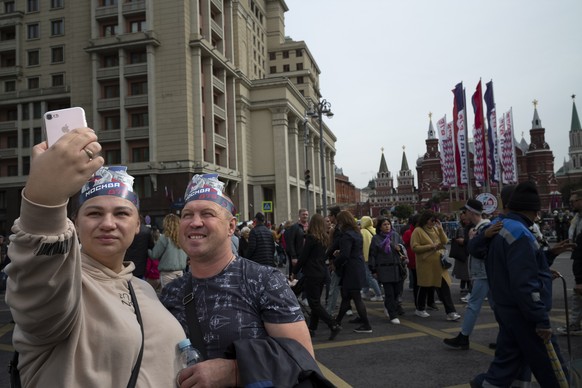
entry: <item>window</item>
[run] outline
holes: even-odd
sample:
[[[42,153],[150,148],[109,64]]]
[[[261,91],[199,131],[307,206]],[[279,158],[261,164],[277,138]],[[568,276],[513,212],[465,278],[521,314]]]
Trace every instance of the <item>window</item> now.
[[[39,77],[30,77],[32,78],[28,78],[28,89],[38,89],[40,84],[39,79]]]
[[[51,83],[52,87],[60,87],[64,86],[64,74],[60,73],[61,74],[53,74],[51,77]]]
[[[117,5],[118,1],[116,0],[101,0],[100,3],[101,6],[112,6]]]
[[[147,61],[147,52],[145,51],[130,51],[128,57],[129,55],[129,64],[146,63]]]
[[[6,13],[10,13],[15,12],[15,2],[13,1],[5,1],[4,4],[4,12]]]
[[[141,198],[152,198],[152,187],[151,180],[149,175],[144,175],[142,176],[136,176],[134,182],[134,190],[141,200]]]
[[[271,74],[275,74],[276,72],[276,66],[271,66],[270,68],[270,72]]]
[[[16,81],[12,80],[8,81],[5,81],[4,84],[4,91],[7,92],[12,92],[16,91]]]
[[[129,31],[127,32],[131,32],[133,33],[143,31],[146,29],[146,21],[144,20],[134,20],[136,21],[131,21],[129,25]]]
[[[18,165],[16,164],[11,164],[7,165],[7,176],[18,176]]]
[[[302,76],[298,77],[297,78],[297,84],[303,84],[304,82],[304,77]]]
[[[59,36],[64,34],[64,20],[62,19],[57,19],[59,20],[55,20],[51,21],[51,36]]]
[[[271,60],[275,60],[276,58],[276,53],[274,52],[270,52],[269,55],[269,59]]]
[[[38,39],[40,36],[40,31],[39,24],[37,23],[27,24],[27,38],[30,39]]]
[[[118,31],[118,25],[116,24],[106,24],[102,25],[102,37],[108,37],[117,35]]]
[[[115,67],[119,66],[119,58],[116,52],[111,54],[106,54],[102,56],[102,67],[106,68],[109,67]]]
[[[23,175],[29,175],[30,167],[30,157],[28,156],[26,156],[22,158],[23,170]]]
[[[120,117],[119,113],[112,113],[110,114],[104,114],[103,119],[103,129],[106,130],[113,130],[120,129]]]
[[[23,128],[22,131],[22,136],[23,142],[22,146],[25,147],[30,147],[30,129],[26,128]]]
[[[301,57],[303,56],[303,52],[302,49],[297,49],[296,52],[296,57]]]
[[[14,134],[9,134],[7,137],[7,148],[18,148],[18,136],[15,132]]]
[[[132,156],[132,162],[134,163],[141,162],[145,162],[149,161],[149,147],[145,146],[143,147],[136,147],[132,148],[131,152]]]
[[[283,51],[283,58],[289,58],[289,52],[290,51],[287,50]]]
[[[108,165],[120,164],[121,162],[121,151],[118,149],[107,149],[109,150],[104,150],[104,152],[102,152],[102,156],[103,156],[105,160],[105,164]]]
[[[27,52],[28,64],[28,66],[38,66],[40,62],[39,59],[40,57],[39,50],[31,50]]]
[[[27,12],[38,12],[39,10],[39,0],[27,0]]]
[[[0,41],[12,41],[16,39],[16,30],[14,26],[8,26],[8,27],[0,29]]]
[[[283,71],[285,72],[289,72],[290,70],[290,65],[283,65]]]
[[[63,8],[63,0],[51,0],[51,1],[50,5],[51,9]]]
[[[16,66],[16,52],[14,51],[8,51],[0,53],[0,67],[11,67]]]
[[[130,94],[131,96],[142,95],[147,94],[147,80],[141,79],[137,80],[133,80],[129,82],[129,88]]]
[[[41,141],[42,143],[42,131],[40,127],[35,127],[37,128],[33,128],[33,144],[39,144]]]
[[[118,98],[120,92],[118,83],[107,83],[102,86],[103,93],[102,97],[105,98]]]
[[[303,68],[303,63],[297,63],[296,68],[298,70],[303,70],[304,66]]]
[[[60,63],[64,62],[64,46],[57,46],[51,48],[51,63]]]
[[[33,105],[33,117],[34,119],[38,119],[41,118],[42,113],[41,110],[41,102],[34,102]],[[36,142],[35,144],[37,144]]]
[[[5,112],[5,121],[14,121],[18,120],[18,111],[16,107],[12,108],[7,108]]]
[[[148,125],[148,113],[149,112],[146,111],[142,112],[137,112],[131,113],[130,118],[130,127],[147,127]]]

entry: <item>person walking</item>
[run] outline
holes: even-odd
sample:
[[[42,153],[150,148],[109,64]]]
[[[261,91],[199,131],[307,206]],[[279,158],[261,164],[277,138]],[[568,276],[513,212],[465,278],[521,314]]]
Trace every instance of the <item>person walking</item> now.
[[[373,274],[383,286],[385,294],[384,297],[384,311],[392,324],[400,324],[399,316],[403,311],[398,302],[399,289],[402,278],[401,269],[403,265],[406,265],[406,254],[404,246],[399,234],[392,229],[392,223],[388,218],[380,217],[377,220],[376,233],[371,243],[370,250],[370,259],[369,264]]]
[[[559,383],[554,370],[554,363],[548,354],[547,345],[550,341],[554,348],[565,375],[568,376],[556,339],[552,332],[549,316],[552,305],[552,274],[549,268],[548,258],[529,228],[533,223],[542,205],[536,185],[532,182],[523,182],[516,186],[508,204],[509,212],[503,220],[502,229],[491,239],[485,264],[492,295],[495,305],[494,313],[499,326],[495,356],[486,373],[479,374],[471,382],[471,387],[498,386],[509,386],[518,376],[525,366],[529,366],[541,387],[558,387]]]
[[[363,255],[365,263],[367,285],[362,290],[363,298],[370,298],[370,301],[376,302],[380,302],[384,300],[377,279],[373,277],[368,265],[369,261],[369,252],[372,239],[376,233],[376,228],[374,228],[372,217],[365,216],[360,219],[360,229],[363,239]],[[371,288],[374,294],[372,297],[369,294]]]
[[[173,280],[182,276],[187,265],[187,255],[179,246],[178,237],[178,233],[180,218],[174,214],[169,214],[164,217],[163,224],[163,232],[152,250],[150,250],[150,257],[155,260],[159,260],[158,267],[160,274],[160,281],[162,289]]]
[[[341,297],[341,302],[339,311],[336,320],[340,325],[344,316],[350,308],[350,303],[353,299],[359,317],[362,323],[353,332],[360,333],[372,333],[372,328],[368,319],[366,307],[362,299],[360,291],[365,283],[365,271],[362,250],[362,237],[358,226],[352,214],[348,211],[341,211],[337,217],[337,223],[342,233],[339,242],[339,250],[334,251],[334,266],[340,277]]]
[[[326,249],[329,244],[329,237],[325,225],[323,217],[319,214],[315,214],[311,217],[303,249],[297,264],[293,270],[293,276],[302,271],[304,277],[303,284],[303,292],[308,302],[311,312],[311,317],[308,327],[312,336],[314,336],[320,319],[326,323],[330,329],[331,333],[328,340],[333,340],[341,330],[341,327],[324,308],[321,303],[321,297],[323,289],[327,276],[327,266],[325,263],[325,255]]]
[[[275,243],[272,232],[265,224],[265,217],[263,213],[258,212],[255,217],[255,224],[251,231],[250,231],[248,243],[247,258],[260,264],[276,267],[274,258],[275,252]]]
[[[416,255],[416,260],[419,290],[417,305],[416,315],[420,317],[425,318],[431,316],[426,311],[427,295],[435,288],[439,298],[443,303],[445,310],[447,320],[454,321],[459,320],[461,316],[457,313],[451,297],[450,289],[451,279],[448,270],[441,265],[441,258],[445,253],[448,239],[440,222],[433,211],[429,210],[425,210],[419,217],[418,225],[414,230],[411,237],[411,246]]]
[[[453,348],[466,350],[469,349],[469,337],[472,332],[484,301],[487,297],[489,293],[489,285],[485,265],[485,261],[486,257],[480,257],[469,254],[469,270],[472,283],[472,291],[469,296],[467,306],[460,333],[454,338],[448,338],[443,340],[444,344]],[[467,242],[489,225],[490,220],[482,218],[483,208],[483,204],[479,201],[475,199],[469,199],[462,209],[466,212],[467,219],[474,227],[469,232],[468,238]],[[489,298],[490,305],[493,306],[493,299]]]

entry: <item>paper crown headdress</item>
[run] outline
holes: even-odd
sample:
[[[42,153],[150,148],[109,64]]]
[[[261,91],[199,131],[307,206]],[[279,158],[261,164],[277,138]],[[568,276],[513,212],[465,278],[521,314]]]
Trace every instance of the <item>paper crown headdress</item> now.
[[[137,196],[133,191],[133,185],[134,177],[128,174],[126,166],[104,166],[95,172],[94,176],[82,187],[79,199],[80,205],[91,198],[104,195],[117,196],[129,200],[139,209],[139,200]]]
[[[218,174],[210,174],[198,175],[194,175],[186,190],[184,197],[184,202],[187,203],[194,200],[206,200],[214,202],[227,209],[232,215],[236,214],[236,210],[234,205],[230,199],[223,193],[224,187],[224,183],[218,180]]]

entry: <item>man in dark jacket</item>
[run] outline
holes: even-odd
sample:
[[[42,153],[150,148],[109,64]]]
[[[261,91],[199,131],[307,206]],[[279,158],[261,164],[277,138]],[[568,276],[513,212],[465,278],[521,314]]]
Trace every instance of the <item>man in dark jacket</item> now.
[[[148,255],[148,249],[153,249],[155,244],[152,236],[151,229],[145,225],[142,218],[139,232],[134,238],[133,242],[127,250],[125,256],[126,261],[134,261],[135,268],[132,275],[143,280],[145,273]]]
[[[303,249],[304,239],[308,226],[309,214],[309,210],[301,208],[298,213],[299,217],[298,222],[292,225],[285,233],[286,250],[290,261],[290,269],[289,273],[292,273],[293,266],[296,265],[298,259]]]
[[[558,387],[559,383],[552,366],[547,347],[551,342],[561,360],[559,348],[552,333],[549,317],[552,299],[552,277],[546,256],[536,239],[529,229],[541,207],[538,191],[534,183],[525,182],[516,186],[508,205],[510,211],[504,219],[502,228],[490,243],[486,263],[487,274],[493,299],[497,303],[494,311],[499,327],[496,353],[487,373],[477,376],[471,383],[471,387],[492,386],[510,386],[525,366],[529,366],[541,386]]]
[[[255,215],[255,226],[251,229],[249,237],[249,244],[247,252],[247,258],[260,264],[272,266],[276,266],[274,261],[275,245],[274,240],[271,230],[264,225],[265,217],[263,213],[260,212]]]

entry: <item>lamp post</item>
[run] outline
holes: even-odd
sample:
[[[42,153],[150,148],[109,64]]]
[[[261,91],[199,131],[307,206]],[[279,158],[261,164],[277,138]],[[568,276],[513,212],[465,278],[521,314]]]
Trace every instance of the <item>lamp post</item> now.
[[[324,150],[323,129],[322,116],[324,115],[329,118],[333,118],[333,114],[331,111],[331,103],[324,99],[314,106],[307,112],[307,116],[313,117],[318,119],[319,125],[320,145],[319,150],[320,154],[321,174],[322,198],[322,212],[324,217],[327,216],[327,196],[325,166],[324,154]]]
[[[310,176],[308,152],[309,138],[307,126],[308,118],[304,116],[303,122],[304,140],[305,162],[305,166],[304,175],[306,190],[306,208],[309,213],[309,194]]]

